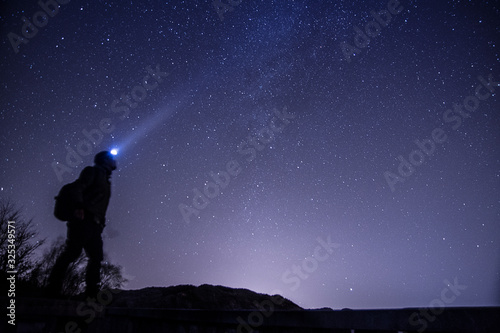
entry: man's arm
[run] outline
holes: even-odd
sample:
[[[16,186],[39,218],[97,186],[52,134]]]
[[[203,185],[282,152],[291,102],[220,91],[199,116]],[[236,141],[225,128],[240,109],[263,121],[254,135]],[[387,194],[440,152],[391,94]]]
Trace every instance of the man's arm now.
[[[93,167],[87,166],[89,167],[84,168],[76,182],[77,183],[75,196],[76,198],[76,205],[77,209],[76,209],[74,214],[77,219],[83,220],[85,216],[84,211],[84,205],[83,194],[85,190],[93,184],[95,175],[94,173],[95,171]]]

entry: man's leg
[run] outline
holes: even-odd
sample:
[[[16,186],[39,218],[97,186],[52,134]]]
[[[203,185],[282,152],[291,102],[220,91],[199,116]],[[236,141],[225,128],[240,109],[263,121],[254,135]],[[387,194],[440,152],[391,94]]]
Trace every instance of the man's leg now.
[[[83,245],[79,228],[68,222],[67,239],[63,250],[54,265],[48,280],[47,293],[50,295],[55,296],[60,294],[68,266],[79,257],[83,248]]]
[[[89,234],[84,248],[88,257],[88,261],[86,273],[86,292],[87,296],[95,297],[99,291],[100,275],[101,263],[103,259],[103,244],[101,234],[102,230],[100,226],[96,224],[91,224],[88,229]]]

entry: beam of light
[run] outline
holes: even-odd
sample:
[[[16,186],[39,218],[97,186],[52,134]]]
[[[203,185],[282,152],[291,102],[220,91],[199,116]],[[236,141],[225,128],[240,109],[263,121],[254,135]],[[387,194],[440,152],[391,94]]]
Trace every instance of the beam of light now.
[[[126,136],[122,143],[118,145],[116,149],[123,153],[132,143],[136,144],[145,137],[158,126],[163,124],[167,119],[171,117],[187,104],[188,100],[192,99],[192,97],[184,92],[189,90],[190,81],[181,86],[177,87],[174,95],[178,96],[182,96],[179,101],[173,105],[170,103],[162,110],[151,116],[144,121],[138,126],[132,129],[133,132]],[[266,84],[261,82],[269,81],[274,78],[283,77],[278,73],[283,73],[290,70],[290,65],[288,65],[282,61],[275,65],[275,70],[268,69],[267,73],[264,78],[259,78],[259,86],[248,87],[255,92],[251,95],[257,98],[257,94],[264,94]],[[217,74],[203,76],[199,75],[192,82],[200,82],[197,86],[205,86],[205,83],[217,79]],[[281,51],[277,51],[275,55],[266,58],[277,59],[284,53]]]
[[[181,106],[182,105],[178,105],[174,107],[168,106],[164,108],[152,115],[137,126],[133,128],[131,133],[126,136],[121,143],[117,144],[117,152],[123,153],[132,143],[136,144],[142,139],[148,136],[149,133],[159,126],[164,124],[166,120],[174,115]]]
[[[117,145],[116,149],[122,154],[132,143],[137,144],[142,139],[146,137],[152,131],[159,126],[164,124],[166,120],[172,117],[188,103],[193,98],[185,92],[190,90],[189,86],[192,82],[187,82],[184,84],[177,87],[173,93],[174,96],[182,96],[174,102],[169,102],[166,106],[162,107],[159,111],[152,115],[141,123],[140,125],[133,128],[131,133],[126,136],[121,143]],[[199,76],[193,81],[196,81],[201,77]],[[171,72],[177,69],[173,68]]]

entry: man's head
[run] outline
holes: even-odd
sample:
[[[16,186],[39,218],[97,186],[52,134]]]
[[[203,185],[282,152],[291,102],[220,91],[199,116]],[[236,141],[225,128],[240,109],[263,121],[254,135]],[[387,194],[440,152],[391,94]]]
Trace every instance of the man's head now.
[[[108,151],[101,151],[95,155],[94,160],[95,165],[101,166],[102,167],[108,171],[111,172],[117,168],[116,163],[115,159],[114,161],[114,156]]]

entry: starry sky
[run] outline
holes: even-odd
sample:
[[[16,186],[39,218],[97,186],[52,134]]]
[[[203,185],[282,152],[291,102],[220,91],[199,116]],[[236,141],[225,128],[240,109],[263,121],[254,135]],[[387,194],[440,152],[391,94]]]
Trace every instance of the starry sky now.
[[[497,1],[306,1],[71,1],[47,2],[2,0],[1,21],[0,197],[22,205],[25,217],[33,219],[40,236],[52,241],[65,234],[65,226],[52,215],[55,196],[63,184],[73,181],[98,151],[118,148],[118,169],[112,174],[112,193],[103,245],[110,261],[123,267],[128,289],[185,284],[210,284],[244,288],[264,293],[279,293],[306,308],[383,308],[422,307],[441,302],[447,306],[500,305],[500,64],[499,60],[500,6]]]

